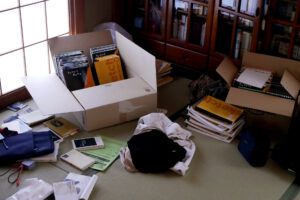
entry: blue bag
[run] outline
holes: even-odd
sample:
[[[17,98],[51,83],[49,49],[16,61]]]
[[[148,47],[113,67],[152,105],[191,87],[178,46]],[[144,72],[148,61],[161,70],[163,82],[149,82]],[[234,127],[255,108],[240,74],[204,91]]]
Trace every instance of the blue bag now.
[[[30,132],[11,136],[7,137],[0,141],[0,164],[7,164],[8,162],[12,162],[23,159],[45,155],[53,152],[54,150],[54,143],[52,139],[52,136],[51,131],[45,131],[43,132]]]
[[[266,163],[268,158],[270,143],[270,138],[262,131],[257,129],[255,130],[254,128],[250,129],[249,128],[245,128],[239,142],[238,149],[243,156],[248,162],[251,166],[255,167],[264,166]]]

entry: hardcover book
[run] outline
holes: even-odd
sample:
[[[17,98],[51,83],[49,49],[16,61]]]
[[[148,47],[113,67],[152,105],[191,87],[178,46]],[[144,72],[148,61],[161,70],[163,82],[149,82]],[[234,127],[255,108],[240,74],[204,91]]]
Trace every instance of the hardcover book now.
[[[68,137],[68,136],[76,134],[80,129],[79,127],[75,125],[63,118],[57,118],[44,122],[45,127],[46,126],[59,135],[63,138]]]
[[[223,120],[230,123],[233,123],[239,119],[243,113],[243,110],[237,107],[236,107],[224,102],[224,101],[217,99],[211,96],[207,96],[196,106],[196,110],[215,117],[215,118]]]

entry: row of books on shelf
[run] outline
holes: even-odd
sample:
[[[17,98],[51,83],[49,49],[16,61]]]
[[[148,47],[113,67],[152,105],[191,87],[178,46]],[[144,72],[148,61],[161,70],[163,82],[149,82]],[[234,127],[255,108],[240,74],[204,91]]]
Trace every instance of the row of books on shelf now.
[[[117,48],[115,44],[111,44],[92,48],[90,48],[90,56],[91,64],[87,57],[85,52],[81,50],[68,52],[63,53],[54,55],[54,61],[57,75],[63,82],[67,87],[71,91],[90,87],[101,84],[103,84],[121,80],[125,79],[125,71],[121,63],[121,59],[118,53]]]
[[[208,7],[206,6],[195,4],[193,4],[193,10],[192,8],[193,13],[199,16],[207,16],[208,12]]]
[[[246,31],[243,30],[238,28],[237,30],[236,37],[234,52],[234,58],[236,59],[241,58],[244,52],[246,51],[250,51],[252,36],[250,32]]]
[[[294,45],[292,54],[292,58],[299,60],[300,60],[300,46],[298,45]]]
[[[188,129],[210,137],[229,143],[239,134],[242,129],[245,122],[244,115],[244,111],[237,107],[233,106],[211,96],[206,96],[198,102],[191,106],[187,108],[188,114],[188,118],[185,122]]]
[[[256,0],[243,0],[241,1],[240,10],[241,12],[246,13],[250,15],[254,15],[256,14],[256,10],[258,5],[257,6],[258,1]]]
[[[187,24],[187,15],[180,15],[180,18],[175,18],[173,22],[173,38],[177,39],[181,41],[185,41],[186,40]]]

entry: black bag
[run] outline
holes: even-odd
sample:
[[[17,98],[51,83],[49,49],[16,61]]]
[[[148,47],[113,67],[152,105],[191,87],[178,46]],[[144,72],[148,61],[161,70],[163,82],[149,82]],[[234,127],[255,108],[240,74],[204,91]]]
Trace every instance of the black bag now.
[[[243,128],[243,133],[240,139],[239,146],[238,144],[238,149],[243,156],[248,162],[251,166],[257,167],[265,165],[268,158],[269,149],[270,145],[270,139],[265,133],[260,130],[251,129],[247,128]]]
[[[0,163],[3,164],[7,164],[7,162],[12,162],[23,159],[45,155],[53,152],[54,150],[54,143],[52,139],[52,135],[50,131],[47,131],[43,132],[31,132],[15,135],[9,136],[0,141]]]
[[[186,154],[186,150],[181,146],[177,143],[170,139],[162,132],[158,130],[153,130],[148,132],[142,133],[138,135],[134,135],[128,142],[128,148],[129,148],[133,163],[136,169],[142,172],[146,173],[150,172],[153,173],[157,173],[166,171],[170,168],[174,166],[178,161],[182,161]]]
[[[276,145],[275,146],[272,153],[271,158],[276,162],[283,168],[290,171],[298,173],[300,172],[300,147],[299,143],[300,139],[300,136],[298,136],[299,132],[294,134],[288,135],[282,142]]]

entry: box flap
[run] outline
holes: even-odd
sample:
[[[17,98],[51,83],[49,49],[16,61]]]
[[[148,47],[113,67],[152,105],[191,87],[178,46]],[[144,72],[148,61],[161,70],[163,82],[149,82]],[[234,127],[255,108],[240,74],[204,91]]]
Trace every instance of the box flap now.
[[[56,37],[49,40],[48,42],[51,53],[52,56],[56,55],[55,54],[68,52],[70,51],[83,50],[90,60],[89,52],[90,48],[100,46],[111,44],[113,43],[113,42],[110,31],[106,30],[107,31],[93,32],[69,36],[65,37]]]
[[[54,114],[72,112],[83,111],[82,107],[74,97],[72,94],[55,74],[48,75],[27,77],[23,77],[23,81],[27,89],[30,93],[35,102],[43,114]]]
[[[154,89],[141,78],[136,77],[101,85],[80,90],[73,91],[73,94],[85,109],[86,110],[95,108],[124,101],[138,97],[144,96],[156,93]]]
[[[156,73],[156,64],[155,57],[125,37],[120,34],[121,33],[116,32],[116,34],[117,46],[121,56],[126,66],[126,70],[129,77],[139,76],[145,80],[154,90],[157,90]]]
[[[243,56],[242,62],[242,66],[252,67],[257,68],[265,69],[270,71],[275,72],[275,75],[281,77],[286,69],[288,69],[294,76],[296,78],[300,81],[300,66],[299,68],[300,63],[299,61],[283,58],[272,56],[261,54],[250,52],[245,52]]]
[[[296,99],[298,95],[300,88],[300,84],[298,80],[287,70],[286,69],[282,77],[280,84],[287,90],[290,95],[294,97],[294,99]]]
[[[230,87],[234,79],[236,74],[238,71],[239,70],[229,58],[225,57],[216,70],[220,76],[224,79]]]
[[[260,93],[256,92],[253,92],[241,89],[231,87],[228,94],[226,98],[226,102],[235,105],[264,111],[290,117],[292,116],[294,107],[295,101],[288,99],[273,96]]]

